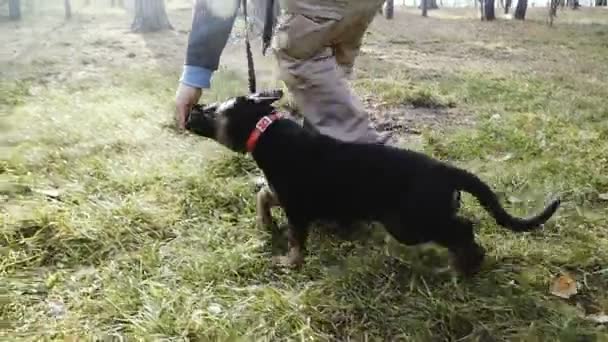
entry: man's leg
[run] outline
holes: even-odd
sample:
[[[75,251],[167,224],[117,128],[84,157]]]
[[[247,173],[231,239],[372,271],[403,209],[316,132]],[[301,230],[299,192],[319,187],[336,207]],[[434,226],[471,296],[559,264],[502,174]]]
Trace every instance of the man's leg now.
[[[342,69],[346,78],[351,78],[354,65],[356,59],[359,54],[364,35],[376,15],[375,7],[381,7],[382,1],[375,5],[371,3],[368,8],[364,8],[351,14],[342,24],[339,33],[334,40],[332,46],[338,66]]]
[[[338,66],[333,52],[330,47],[334,32],[339,26],[337,21],[329,19],[317,18],[312,19],[301,15],[292,15],[290,19],[279,26],[274,47],[283,80],[293,94],[296,101],[306,120],[319,132],[344,141],[355,142],[385,143],[383,137],[373,128],[361,101],[351,91]]]

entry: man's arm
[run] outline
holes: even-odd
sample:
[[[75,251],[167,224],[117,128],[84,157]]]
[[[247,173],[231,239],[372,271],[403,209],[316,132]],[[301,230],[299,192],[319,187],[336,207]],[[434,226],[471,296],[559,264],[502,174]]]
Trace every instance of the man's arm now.
[[[226,45],[235,21],[239,0],[196,0],[193,11],[193,17],[192,28],[189,36],[186,57],[182,75],[180,82],[191,87],[198,88],[209,88],[212,75],[218,68],[220,57]]]

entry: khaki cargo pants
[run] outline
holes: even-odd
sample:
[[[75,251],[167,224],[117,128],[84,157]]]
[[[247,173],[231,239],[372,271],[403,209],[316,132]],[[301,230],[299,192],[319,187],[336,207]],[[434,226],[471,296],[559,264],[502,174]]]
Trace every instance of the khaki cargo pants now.
[[[281,18],[273,42],[273,50],[277,58],[282,79],[293,95],[296,103],[308,123],[321,133],[347,142],[378,142],[381,138],[372,125],[361,101],[350,90],[347,79],[351,75],[355,59],[359,52],[363,36],[384,0],[285,0],[280,3],[286,10],[286,15]]]

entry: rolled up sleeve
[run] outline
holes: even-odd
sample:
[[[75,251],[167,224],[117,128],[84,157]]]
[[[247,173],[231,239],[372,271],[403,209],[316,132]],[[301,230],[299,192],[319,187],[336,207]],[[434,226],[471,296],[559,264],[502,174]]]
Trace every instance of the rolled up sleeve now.
[[[226,45],[234,24],[238,7],[239,0],[196,0],[193,11],[193,15],[192,28],[189,36],[185,63],[180,81],[187,85],[199,88],[209,88],[213,74],[218,68],[221,55]],[[218,1],[223,2],[223,6],[229,9],[229,13],[218,13],[212,9],[217,5],[210,5],[211,1]]]

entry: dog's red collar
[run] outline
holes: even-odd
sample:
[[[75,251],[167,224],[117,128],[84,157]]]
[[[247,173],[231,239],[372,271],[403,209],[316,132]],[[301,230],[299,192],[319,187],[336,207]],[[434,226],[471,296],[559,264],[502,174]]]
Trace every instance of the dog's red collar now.
[[[275,121],[284,117],[285,115],[278,112],[274,112],[261,118],[256,124],[255,128],[250,135],[246,143],[246,148],[249,153],[253,152],[259,138],[270,125]]]

